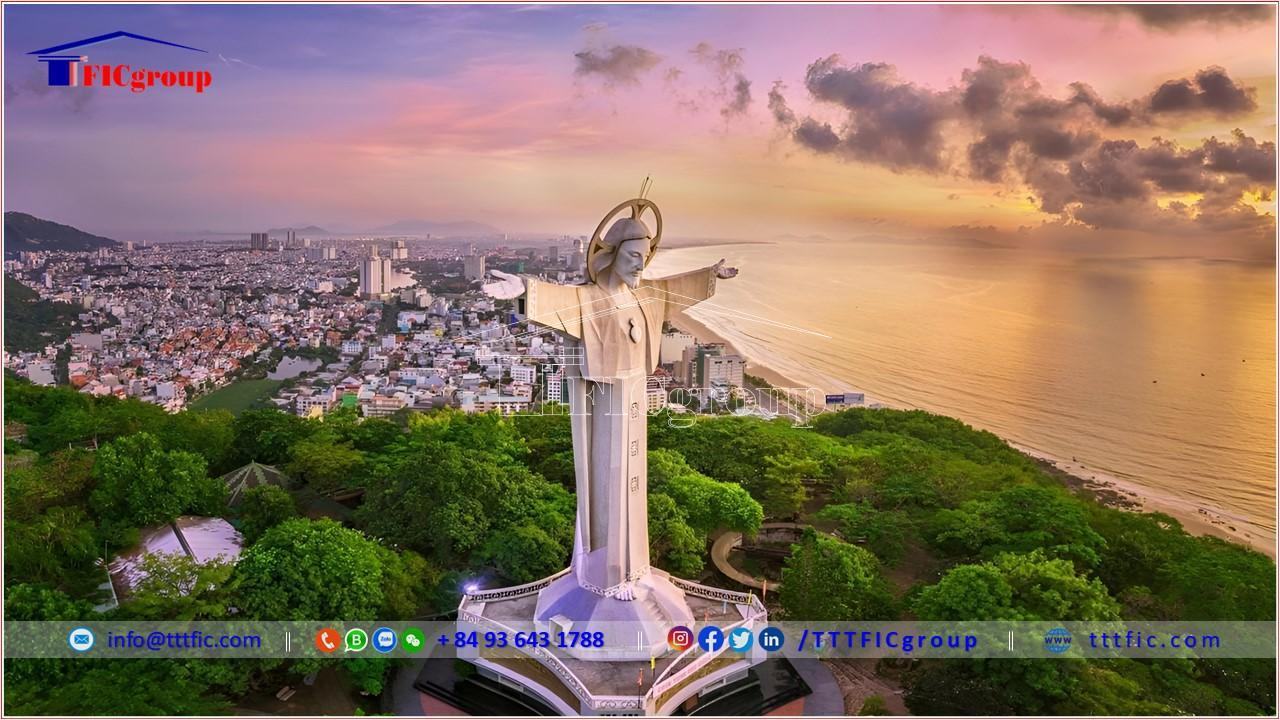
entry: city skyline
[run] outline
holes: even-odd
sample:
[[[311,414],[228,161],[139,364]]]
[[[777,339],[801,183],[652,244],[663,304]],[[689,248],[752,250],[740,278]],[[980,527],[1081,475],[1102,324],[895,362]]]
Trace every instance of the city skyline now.
[[[506,232],[586,233],[593,220],[576,212],[633,192],[646,174],[678,223],[671,236],[763,239],[783,235],[972,237],[1014,245],[1055,237],[1102,246],[1125,239],[1176,245],[1183,253],[1268,252],[1274,232],[1274,10],[1266,6],[1156,8],[809,6],[506,6],[378,7],[7,7],[6,172],[12,179],[7,207],[99,232],[204,230],[234,231],[304,222],[347,233],[411,218],[483,222]],[[111,43],[89,49],[90,61],[210,68],[215,79],[206,93],[41,87],[44,69],[26,51],[120,29],[204,48],[209,55],[174,58],[175,49]]]

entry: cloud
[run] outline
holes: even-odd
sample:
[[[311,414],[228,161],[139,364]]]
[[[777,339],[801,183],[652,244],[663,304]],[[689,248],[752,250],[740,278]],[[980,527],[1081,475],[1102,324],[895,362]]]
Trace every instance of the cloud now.
[[[607,86],[622,85],[638,85],[641,77],[661,62],[661,56],[643,47],[632,45],[614,45],[604,50],[588,49],[575,53],[576,63],[575,74],[579,76],[599,76]]]
[[[5,84],[4,102],[6,106],[12,103],[25,102],[43,103],[48,102],[59,104],[74,113],[86,115],[90,114],[92,99],[96,93],[91,89],[80,87],[52,87],[48,84],[44,67],[34,68],[23,74],[13,73],[18,76],[11,80],[6,79]]]
[[[1274,6],[1261,4],[1151,4],[1143,3],[1121,5],[1103,4],[1069,5],[1064,7],[1075,12],[1111,15],[1125,15],[1133,17],[1149,27],[1169,31],[1196,24],[1237,26],[1262,22],[1274,17]]]
[[[1140,99],[1106,101],[1083,82],[1072,83],[1062,98],[1047,94],[1027,64],[981,56],[974,67],[964,69],[957,84],[937,91],[901,78],[894,67],[885,63],[846,64],[834,54],[808,66],[805,87],[815,106],[833,109],[844,119],[840,125],[796,113],[787,102],[782,83],[775,83],[769,94],[769,108],[776,124],[787,130],[794,143],[819,154],[886,167],[895,171],[961,175],[1030,193],[1040,210],[1063,222],[1172,232],[1176,227],[1215,228],[1241,232],[1274,231],[1274,218],[1243,202],[1245,194],[1269,194],[1275,187],[1275,143],[1259,142],[1236,129],[1226,141],[1212,137],[1189,147],[1156,136],[1145,144],[1115,135],[1126,128],[1144,128],[1173,115],[1235,116],[1256,109],[1253,90],[1233,81],[1222,67],[1206,67],[1190,79],[1170,80]],[[1170,195],[1200,195],[1194,203],[1168,199]]]
[[[720,113],[726,120],[746,113],[752,100],[751,89],[751,82],[742,71],[745,61],[742,49],[717,49],[708,42],[703,41],[694,46],[690,51],[696,62],[710,70],[714,75],[717,85],[710,95],[722,101]]]
[[[782,81],[775,81],[768,94],[768,108],[777,124],[785,126],[790,126],[796,123],[796,115],[789,107],[783,93],[786,87]]]
[[[1219,115],[1233,115],[1251,111],[1256,108],[1255,90],[1238,84],[1227,75],[1226,71],[1219,67],[1211,67],[1197,72],[1193,81],[1188,79],[1171,80],[1162,84],[1146,101],[1146,109],[1153,114],[1204,111]]]
[[[835,143],[830,125],[804,122],[797,129],[797,139],[815,149],[821,147],[849,158],[873,162],[898,170],[941,170],[944,166],[944,123],[958,111],[954,91],[936,92],[899,79],[893,66],[883,63],[867,63],[845,67],[838,55],[832,55],[809,65],[804,85],[816,101],[833,104],[847,111],[847,121]]]

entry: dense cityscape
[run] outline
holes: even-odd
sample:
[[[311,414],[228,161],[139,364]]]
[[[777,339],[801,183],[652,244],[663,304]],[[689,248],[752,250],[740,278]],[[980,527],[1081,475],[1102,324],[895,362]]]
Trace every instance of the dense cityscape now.
[[[511,248],[500,239],[482,239],[491,249],[479,250],[476,241],[417,238],[311,239],[286,229],[279,237],[253,232],[241,241],[132,243],[86,252],[25,251],[5,263],[5,273],[36,290],[41,298],[76,308],[76,333],[42,348],[7,353],[6,367],[38,384],[68,383],[87,395],[137,398],[175,412],[188,407],[247,407],[246,401],[317,417],[341,405],[357,407],[363,417],[386,417],[398,411],[458,407],[468,412],[523,412],[542,402],[563,403],[565,350],[552,333],[513,320],[509,303],[496,303],[478,290],[488,267],[501,267],[568,283],[583,281],[583,238],[560,238],[536,248]],[[648,409],[665,408],[675,387],[701,390],[679,396],[705,398],[696,409],[711,402],[755,401],[744,389],[745,360],[718,343],[699,344],[692,334],[674,329],[662,338],[661,367],[653,376]]]

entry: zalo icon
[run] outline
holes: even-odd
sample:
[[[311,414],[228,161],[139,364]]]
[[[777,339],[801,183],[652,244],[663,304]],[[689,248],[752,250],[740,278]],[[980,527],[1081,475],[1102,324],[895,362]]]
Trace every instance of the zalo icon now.
[[[724,633],[719,627],[713,626],[706,626],[698,633],[698,643],[700,648],[705,652],[713,652],[719,650],[725,641]]]
[[[754,636],[750,629],[745,627],[737,627],[729,633],[728,640],[729,648],[736,652],[744,653],[751,649],[754,640]]]
[[[372,639],[372,644],[375,650],[382,653],[389,653],[394,649],[397,643],[397,636],[394,630],[387,627],[380,627],[373,632]]]
[[[760,631],[758,640],[761,648],[768,652],[774,652],[782,649],[785,642],[785,637],[783,631],[776,627],[766,627]]]

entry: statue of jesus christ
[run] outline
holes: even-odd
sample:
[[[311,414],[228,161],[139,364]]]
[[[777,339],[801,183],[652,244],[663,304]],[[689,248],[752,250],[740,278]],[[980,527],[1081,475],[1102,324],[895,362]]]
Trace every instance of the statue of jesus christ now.
[[[582,628],[601,623],[641,623],[624,640],[634,645],[635,632],[643,632],[645,645],[661,646],[671,624],[690,624],[694,620],[681,591],[671,584],[666,573],[650,567],[647,509],[647,419],[646,378],[657,366],[664,319],[714,295],[716,280],[734,277],[738,271],[719,264],[658,280],[641,277],[661,240],[662,218],[652,201],[637,198],[620,204],[598,225],[587,254],[587,285],[562,285],[495,272],[500,281],[483,286],[487,293],[499,299],[516,299],[518,308],[531,322],[551,329],[582,348],[583,365],[567,367],[577,494],[577,515],[571,572],[540,593],[534,620],[565,619]],[[639,217],[646,210],[652,210],[657,224],[653,233]],[[619,219],[602,236],[601,232],[612,217],[629,208],[632,216]]]

